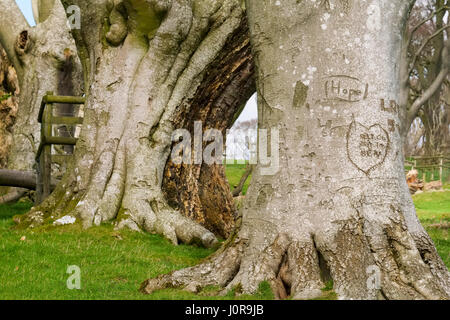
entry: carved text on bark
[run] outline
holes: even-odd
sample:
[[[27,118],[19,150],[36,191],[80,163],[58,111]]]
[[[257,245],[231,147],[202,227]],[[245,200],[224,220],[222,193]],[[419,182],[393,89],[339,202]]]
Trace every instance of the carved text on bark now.
[[[363,82],[357,78],[345,75],[336,75],[327,77],[324,85],[326,100],[333,100],[349,102],[357,102],[363,100],[367,98],[369,85]]]
[[[355,121],[353,121],[350,126],[347,135],[347,149],[348,157],[352,164],[358,169],[368,175],[370,171],[384,163],[387,156],[390,141],[387,131],[378,124],[367,127]]]

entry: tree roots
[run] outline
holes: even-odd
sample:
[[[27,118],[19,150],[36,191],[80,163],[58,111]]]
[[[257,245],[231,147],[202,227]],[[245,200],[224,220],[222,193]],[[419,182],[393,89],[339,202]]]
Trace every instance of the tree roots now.
[[[148,294],[166,288],[180,288],[192,292],[199,292],[203,287],[217,285],[223,288],[222,295],[233,289],[240,293],[251,294],[256,292],[261,282],[265,281],[269,282],[276,298],[312,299],[322,296],[322,290],[329,280],[333,280],[333,289],[340,299],[449,299],[450,295],[448,283],[449,275],[447,270],[436,269],[435,264],[428,261],[436,258],[422,258],[410,234],[399,222],[380,228],[378,236],[370,236],[361,221],[348,221],[341,225],[338,232],[331,237],[319,233],[308,238],[294,239],[281,232],[271,244],[263,247],[238,236],[202,264],[147,280],[141,286],[141,292]]]

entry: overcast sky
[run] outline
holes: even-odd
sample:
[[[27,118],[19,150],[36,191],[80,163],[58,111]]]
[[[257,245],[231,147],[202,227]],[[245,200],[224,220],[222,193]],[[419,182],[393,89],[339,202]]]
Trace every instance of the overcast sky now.
[[[254,119],[258,118],[257,117],[257,110],[256,93],[249,101],[246,106],[241,115],[237,121],[238,122],[246,121]],[[16,0],[16,2],[24,14],[30,25],[34,26],[35,22],[33,16],[31,4],[31,0]]]

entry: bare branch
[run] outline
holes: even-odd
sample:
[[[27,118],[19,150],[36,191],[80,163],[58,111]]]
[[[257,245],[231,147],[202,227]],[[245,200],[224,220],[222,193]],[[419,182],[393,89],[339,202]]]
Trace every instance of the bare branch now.
[[[442,7],[440,9],[433,12],[425,19],[423,20],[411,29],[410,33],[411,35],[415,33],[421,26],[432,19],[433,19],[434,16],[445,10],[449,10],[450,8],[450,7],[446,6]]]
[[[18,36],[21,32],[29,27],[28,23],[14,0],[0,0],[0,41],[6,52],[9,58],[12,62],[19,76],[20,80],[23,72],[22,66],[16,54],[15,50],[15,46],[16,40]]]
[[[420,98],[416,99],[408,112],[408,117],[411,121],[415,118],[419,111],[422,106],[432,97],[446,80],[450,70],[450,58],[449,54],[450,46],[450,40],[447,40],[444,47],[442,51],[442,58],[443,64],[441,70],[433,82],[428,89],[427,88]]]
[[[50,15],[53,9],[55,4],[55,0],[32,0],[35,13],[34,12],[36,23],[41,23],[45,21]]]
[[[450,28],[450,24],[444,26],[431,35],[423,42],[421,46],[415,54],[409,71],[408,74],[409,75],[413,72],[415,64],[416,64],[418,58],[421,54],[430,41],[439,35],[445,30],[449,28]]]

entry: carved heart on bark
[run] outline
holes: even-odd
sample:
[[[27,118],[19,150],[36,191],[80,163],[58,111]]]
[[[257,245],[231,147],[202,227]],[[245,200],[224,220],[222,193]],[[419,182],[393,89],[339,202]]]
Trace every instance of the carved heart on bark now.
[[[390,142],[388,133],[379,124],[375,124],[369,127],[367,127],[353,120],[349,128],[347,135],[347,151],[348,157],[355,167],[366,174],[367,174],[376,167],[382,164],[386,158]]]

